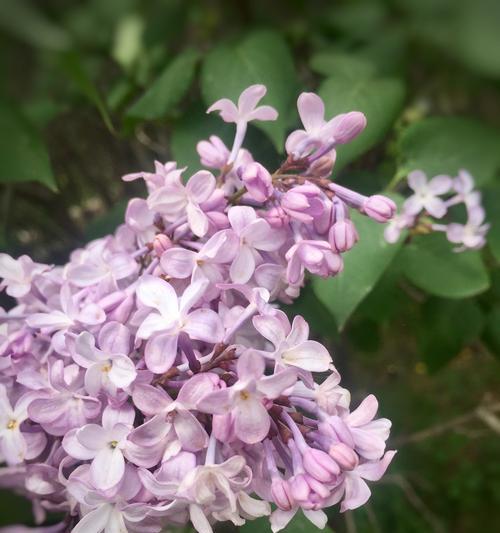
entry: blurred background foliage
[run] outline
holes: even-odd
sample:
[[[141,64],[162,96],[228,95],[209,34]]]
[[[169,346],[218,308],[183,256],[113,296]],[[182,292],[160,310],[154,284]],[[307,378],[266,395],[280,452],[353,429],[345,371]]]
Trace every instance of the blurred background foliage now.
[[[247,146],[269,166],[278,165],[285,135],[297,122],[295,99],[301,90],[318,90],[330,114],[359,109],[368,116],[368,128],[354,143],[340,148],[333,178],[367,194],[386,189],[396,195],[407,172],[418,167],[431,174],[471,170],[482,190],[491,226],[486,250],[454,255],[441,236],[425,236],[397,245],[384,244],[381,227],[358,216],[361,243],[346,256],[346,272],[332,281],[315,280],[288,311],[305,315],[315,335],[330,343],[335,363],[354,392],[353,403],[370,391],[380,398],[382,415],[394,421],[391,447],[399,447],[399,454],[367,507],[344,515],[331,513],[331,529],[349,532],[494,532],[500,522],[500,375],[500,45],[500,2],[496,0],[273,0],[190,0],[0,0],[0,248],[15,256],[27,252],[40,262],[62,263],[73,248],[112,231],[122,219],[128,197],[144,194],[139,184],[122,184],[121,174],[152,167],[154,160],[176,159],[194,172],[199,166],[194,143],[214,132],[227,140],[232,129],[204,112],[208,104],[222,96],[234,97],[249,83],[265,83],[268,87],[267,101],[281,112],[277,122],[250,129]],[[7,492],[0,493],[0,525],[16,522],[31,523],[28,506]],[[286,530],[295,533],[315,530],[299,518]],[[259,523],[240,528],[248,532],[270,529]]]

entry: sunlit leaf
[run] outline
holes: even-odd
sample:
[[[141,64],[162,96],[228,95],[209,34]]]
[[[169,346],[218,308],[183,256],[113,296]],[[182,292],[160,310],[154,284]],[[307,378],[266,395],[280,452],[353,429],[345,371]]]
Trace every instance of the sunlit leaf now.
[[[441,174],[456,175],[459,169],[467,169],[474,177],[478,184],[483,184],[491,181],[500,166],[500,132],[493,128],[476,120],[454,117],[432,117],[413,124],[404,131],[399,143],[399,151],[401,160],[400,171],[401,176],[415,169],[421,169],[430,176]]]
[[[176,106],[188,90],[194,76],[195,68],[199,57],[198,53],[192,50],[187,50],[174,59],[165,69],[159,77],[150,86],[147,91],[128,109],[127,116],[144,119],[154,119],[161,118],[175,106]]]
[[[448,298],[464,298],[481,293],[488,289],[490,283],[488,274],[479,251],[469,251],[458,253],[453,252],[453,247],[443,234],[434,233],[429,235],[421,236],[414,238],[411,243],[405,246],[401,258],[404,273],[407,278],[418,287],[433,295]]]
[[[18,111],[12,103],[0,102],[0,129],[3,133],[0,145],[0,183],[11,183],[33,181],[41,183],[55,191],[57,187],[52,171],[48,154],[42,138],[39,133],[29,121]]]

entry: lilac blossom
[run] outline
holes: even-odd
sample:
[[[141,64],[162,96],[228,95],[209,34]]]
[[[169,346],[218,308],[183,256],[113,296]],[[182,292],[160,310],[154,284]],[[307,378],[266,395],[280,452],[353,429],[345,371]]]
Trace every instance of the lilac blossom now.
[[[41,265],[24,256],[18,259],[0,253],[0,289],[16,299],[11,310],[0,309],[0,453],[2,484],[23,493],[34,502],[36,524],[42,524],[48,512],[64,514],[64,521],[41,531],[157,533],[190,522],[199,533],[211,533],[218,522],[229,521],[238,527],[258,517],[267,517],[274,532],[284,528],[298,512],[320,528],[326,525],[325,509],[339,503],[342,511],[364,504],[370,495],[366,482],[380,479],[395,454],[385,449],[391,422],[375,418],[378,405],[372,394],[352,410],[350,392],[343,387],[327,347],[309,337],[309,325],[300,315],[289,320],[278,304],[294,302],[308,275],[335,276],[343,269],[343,254],[356,246],[358,236],[351,210],[382,223],[392,220],[396,209],[393,200],[378,194],[366,196],[329,180],[338,146],[353,139],[365,127],[365,116],[355,111],[325,120],[323,101],[312,93],[303,93],[297,103],[305,129],[292,132],[287,141],[288,156],[278,169],[267,169],[242,146],[249,120],[276,120],[277,112],[269,106],[257,106],[267,89],[257,84],[243,91],[237,105],[224,98],[209,108],[237,126],[231,150],[215,135],[197,145],[203,166],[217,170],[217,177],[205,170],[195,171],[184,184],[184,170],[172,162],[156,162],[152,171],[124,175],[124,181],[143,179],[148,195],[130,200],[123,223],[116,232],[74,251],[65,266]],[[486,229],[466,176],[462,175],[444,203],[469,202],[469,220],[463,228],[443,226],[458,245],[471,246]]]
[[[426,234],[432,232],[443,232],[451,243],[460,245],[454,248],[455,252],[481,249],[486,243],[486,235],[490,226],[485,220],[485,212],[481,204],[481,193],[475,189],[474,179],[470,173],[462,169],[456,177],[436,176],[429,181],[423,171],[415,171],[409,174],[407,179],[409,187],[415,192],[404,203],[401,211],[390,220],[384,232],[385,240],[390,243],[397,242],[402,232],[408,229],[410,234]],[[466,214],[466,222],[462,223],[454,220],[454,215],[460,207]]]
[[[445,194],[451,189],[452,181],[449,176],[442,175],[436,176],[428,181],[426,175],[422,172],[417,170],[412,172],[408,175],[408,185],[415,193],[405,201],[404,208],[406,213],[410,215],[416,215],[425,209],[432,217],[441,218],[446,214],[446,206],[443,200],[439,196]]]

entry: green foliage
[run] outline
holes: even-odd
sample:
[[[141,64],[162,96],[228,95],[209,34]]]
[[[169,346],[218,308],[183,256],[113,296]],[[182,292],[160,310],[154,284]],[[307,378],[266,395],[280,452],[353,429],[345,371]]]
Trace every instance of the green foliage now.
[[[355,82],[361,79],[373,77],[376,72],[376,68],[374,64],[368,60],[361,57],[343,52],[334,51],[328,52],[319,52],[311,57],[311,69],[320,74],[327,76],[337,76],[341,78],[350,79]]]
[[[91,103],[96,107],[99,112],[104,123],[110,132],[114,133],[114,127],[106,105],[99,91],[88,73],[83,61],[81,55],[75,52],[67,52],[62,59],[62,67],[68,76],[73,82],[81,94]]]
[[[490,348],[493,354],[498,358],[500,358],[500,305],[491,310],[486,319],[486,324],[484,334],[484,338],[486,342]]]
[[[174,59],[164,70],[156,80],[151,84],[147,90],[130,108],[127,112],[127,116],[143,119],[158,119],[163,117],[178,104],[189,88],[194,76],[196,64],[199,58],[199,54],[192,50],[187,50]]]
[[[412,170],[419,169],[431,176],[442,174],[456,175],[460,169],[467,169],[474,177],[478,185],[482,185],[492,180],[500,167],[500,132],[495,129],[476,120],[453,117],[433,117],[414,123],[403,132],[399,144],[401,163],[399,175],[403,176]]]
[[[435,371],[441,368],[453,358],[466,345],[479,338],[483,328],[484,320],[482,312],[478,304],[473,300],[453,300],[431,299],[421,307],[421,318],[418,329],[418,344],[421,356],[429,369]]]
[[[305,517],[303,513],[299,511],[285,528],[286,533],[312,533],[318,531],[325,531],[323,532],[328,533],[332,530],[327,526],[325,529],[321,530],[315,526]],[[239,528],[240,533],[270,533],[271,530],[268,517],[264,517],[251,521],[247,521],[245,525]]]
[[[479,252],[471,251],[456,253],[452,251],[453,246],[447,241],[444,235],[435,233],[414,238],[411,243],[404,248],[401,255],[404,273],[409,280],[421,289],[433,295],[445,298],[453,298],[458,299],[465,298],[479,294],[488,289],[489,285],[489,276]]]
[[[0,129],[3,133],[0,145],[0,183],[15,183],[31,181],[39,182],[53,190],[58,189],[53,175],[47,151],[40,135],[36,130],[13,104],[0,100]]]
[[[268,92],[262,102],[275,107],[280,115],[275,122],[255,123],[268,134],[275,144],[278,150],[282,150],[285,132],[298,90],[298,85],[292,56],[286,42],[279,34],[269,31],[258,31],[250,34],[243,40],[235,45],[222,45],[217,47],[207,55],[203,66],[201,84],[202,93],[207,106],[221,98],[225,97],[236,100],[243,89],[250,85],[260,83],[266,85]]]
[[[349,317],[360,303],[370,292],[396,255],[401,245],[402,241],[397,244],[388,244],[383,237],[384,226],[374,223],[371,219],[354,212],[352,218],[358,230],[360,240],[355,247],[344,255],[344,271],[334,278],[327,279],[313,278],[312,283],[316,296],[329,310],[333,316],[339,330],[343,329]]]
[[[405,90],[403,82],[397,79],[381,78],[362,78],[354,82],[349,76],[345,77],[340,75],[330,77],[321,84],[318,94],[324,99],[327,116],[331,116],[355,110],[363,112],[367,118],[367,127],[354,141],[338,148],[336,167],[337,171],[367,151],[383,139],[400,112],[403,106]]]

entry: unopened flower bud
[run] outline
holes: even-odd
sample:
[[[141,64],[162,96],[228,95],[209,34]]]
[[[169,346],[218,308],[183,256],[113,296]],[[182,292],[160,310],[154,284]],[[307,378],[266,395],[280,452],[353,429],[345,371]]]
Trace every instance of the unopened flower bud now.
[[[255,200],[259,202],[263,202],[271,196],[273,192],[272,179],[270,173],[260,163],[253,162],[245,167],[241,174],[241,178],[250,196]]]
[[[372,219],[378,222],[384,223],[393,218],[396,212],[397,208],[396,204],[388,197],[381,195],[374,195],[367,198],[362,205],[362,211]]]
[[[339,121],[335,130],[334,136],[336,144],[344,144],[349,142],[362,132],[366,126],[367,121],[365,116],[362,112],[354,111],[339,116]]]
[[[306,472],[319,481],[326,483],[328,482],[332,482],[340,472],[340,469],[337,463],[324,451],[313,448],[308,448],[303,454],[303,465]]]
[[[329,176],[332,172],[334,165],[336,156],[336,152],[332,150],[328,155],[323,156],[316,160],[312,162],[309,168],[308,173],[309,175],[320,178]]]
[[[229,157],[229,151],[223,142],[218,136],[213,135],[207,140],[203,140],[198,143],[196,148],[201,160],[201,164],[209,168],[222,169],[226,164]]]
[[[348,219],[340,220],[334,223],[330,229],[329,234],[329,241],[333,250],[342,253],[352,248],[359,238],[357,231],[352,221]]]
[[[353,470],[357,465],[359,460],[357,455],[354,450],[345,444],[340,442],[331,445],[329,449],[329,454],[335,461],[339,465],[342,470]]]
[[[272,479],[271,488],[271,492],[273,500],[280,509],[287,511],[291,509],[294,505],[294,501],[293,497],[291,493],[291,488],[289,482],[277,476]]]
[[[172,247],[172,243],[170,239],[167,235],[163,234],[159,234],[154,237],[153,244],[153,249],[155,253],[158,257],[161,257],[165,251]]]

